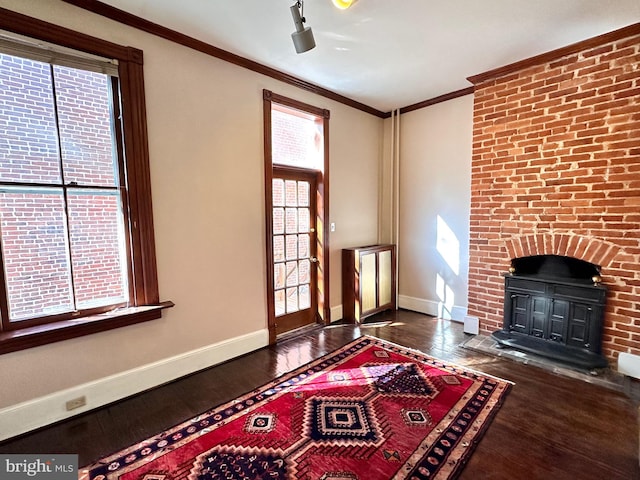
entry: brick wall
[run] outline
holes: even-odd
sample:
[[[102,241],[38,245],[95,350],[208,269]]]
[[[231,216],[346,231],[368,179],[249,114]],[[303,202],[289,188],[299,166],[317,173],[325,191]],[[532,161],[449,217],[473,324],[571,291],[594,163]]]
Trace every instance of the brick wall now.
[[[640,354],[640,35],[635,35],[512,72],[496,78],[485,78],[475,85],[470,243],[469,314],[479,317],[481,332],[486,334],[502,327],[504,289],[501,274],[507,271],[512,258],[541,254],[568,255],[602,266],[603,284],[609,288],[603,335],[603,353],[612,361],[623,351]]]

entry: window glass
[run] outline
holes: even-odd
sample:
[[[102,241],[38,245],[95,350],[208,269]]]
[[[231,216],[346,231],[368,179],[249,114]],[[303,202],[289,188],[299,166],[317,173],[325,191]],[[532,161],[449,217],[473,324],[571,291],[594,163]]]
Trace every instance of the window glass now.
[[[51,315],[73,310],[73,301],[63,193],[61,189],[42,189],[32,190],[21,188],[3,188],[0,194],[0,209],[3,255],[10,319],[14,321],[45,315]]]
[[[111,125],[112,121],[109,79],[108,75],[59,66],[53,66],[61,154],[63,162],[64,182],[67,184],[117,186],[117,158],[115,151]]]
[[[70,246],[77,308],[82,309],[120,303],[128,301],[124,232],[120,198],[117,192],[100,190],[70,189],[68,193],[68,201],[67,206],[69,214]]]
[[[274,104],[271,113],[272,143],[272,163],[311,169],[322,171],[324,167],[324,136],[322,119],[314,115],[304,113],[281,105]]]
[[[61,176],[53,94],[53,88],[50,64],[43,63],[8,55],[0,54],[0,181],[60,183]]]

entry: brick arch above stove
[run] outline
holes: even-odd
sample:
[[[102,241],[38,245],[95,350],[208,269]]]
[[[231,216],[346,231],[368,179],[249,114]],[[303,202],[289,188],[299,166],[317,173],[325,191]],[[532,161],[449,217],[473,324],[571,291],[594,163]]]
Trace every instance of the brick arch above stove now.
[[[599,266],[605,269],[611,266],[614,260],[621,252],[621,248],[611,242],[593,237],[588,237],[570,234],[549,232],[514,236],[505,240],[505,248],[510,259],[536,255],[555,255],[573,257]]]

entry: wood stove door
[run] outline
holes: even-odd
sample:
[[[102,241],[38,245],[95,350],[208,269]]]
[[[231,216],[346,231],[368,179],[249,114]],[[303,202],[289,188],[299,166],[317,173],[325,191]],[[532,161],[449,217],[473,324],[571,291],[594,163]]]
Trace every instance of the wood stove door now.
[[[549,339],[559,343],[564,343],[567,336],[568,320],[570,303],[565,300],[551,299],[550,312],[549,320],[550,324]]]
[[[583,348],[590,348],[590,327],[593,322],[593,306],[586,304],[572,303],[568,326],[569,334],[567,338],[567,344]]]
[[[548,324],[547,320],[548,314],[548,298],[535,296],[531,298],[531,328],[530,335],[541,338],[548,338]]]
[[[531,296],[527,294],[512,293],[510,296],[511,303],[510,304],[510,321],[509,330],[524,334],[529,335],[530,331],[531,313],[530,314]]]

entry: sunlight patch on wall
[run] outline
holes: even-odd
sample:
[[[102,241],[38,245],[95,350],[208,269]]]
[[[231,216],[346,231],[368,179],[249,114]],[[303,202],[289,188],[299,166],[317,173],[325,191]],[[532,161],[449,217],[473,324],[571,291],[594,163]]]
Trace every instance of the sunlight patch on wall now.
[[[440,215],[437,215],[437,227],[436,236],[437,234],[436,247],[437,250],[456,276],[459,275],[460,261],[460,243],[456,235]]]

